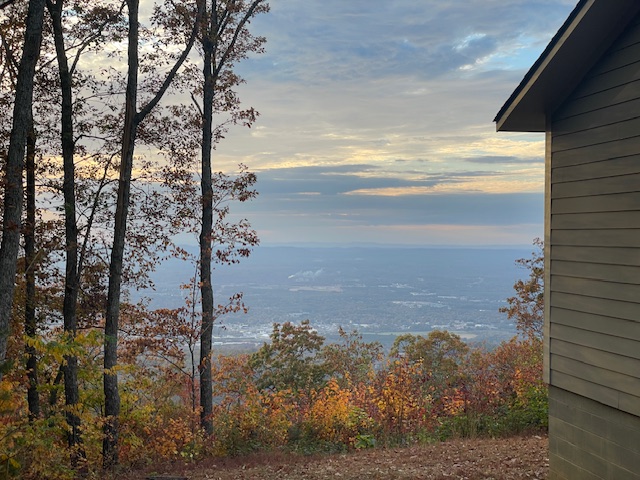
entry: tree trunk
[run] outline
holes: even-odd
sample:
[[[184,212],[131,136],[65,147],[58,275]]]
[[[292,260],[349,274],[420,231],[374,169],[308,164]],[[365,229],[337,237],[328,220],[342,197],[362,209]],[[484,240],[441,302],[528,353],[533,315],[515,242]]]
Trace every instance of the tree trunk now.
[[[51,16],[59,71],[62,102],[61,115],[61,142],[64,174],[63,185],[65,223],[65,245],[66,253],[65,290],[63,304],[63,329],[70,339],[75,339],[77,328],[77,301],[79,284],[78,271],[78,232],[76,216],[75,180],[73,123],[72,86],[72,75],[69,69],[63,33],[62,18],[63,0],[58,0],[54,3],[49,1],[47,5]],[[77,375],[78,360],[76,355],[66,355],[63,369],[66,412],[66,419],[69,426],[68,443],[71,450],[71,463],[74,468],[78,466],[78,461],[85,456],[81,448],[80,419],[75,412],[75,408],[79,401],[79,395]]]
[[[187,57],[195,41],[204,1],[198,0],[196,4],[198,9],[191,34],[184,50],[165,78],[164,82],[151,100],[138,112],[137,105],[138,72],[139,58],[138,48],[139,28],[139,0],[127,0],[129,19],[128,50],[128,74],[125,104],[125,113],[120,170],[114,230],[114,236],[110,262],[105,324],[104,363],[104,373],[103,382],[105,398],[105,418],[103,448],[103,466],[108,469],[118,463],[118,440],[120,401],[118,389],[117,367],[117,345],[123,263],[134,151],[138,126],[160,101]]]
[[[213,434],[212,413],[213,409],[212,400],[212,378],[211,365],[212,335],[214,319],[214,302],[211,267],[212,250],[213,207],[212,166],[212,138],[213,104],[215,92],[215,79],[213,68],[215,45],[216,40],[211,37],[217,33],[217,16],[216,1],[214,0],[208,23],[208,32],[203,36],[204,66],[203,120],[202,135],[201,166],[202,221],[201,231],[199,239],[200,249],[200,265],[202,308],[202,321],[200,343],[200,387],[201,425],[207,434]]]
[[[6,166],[3,225],[2,241],[0,247],[0,378],[1,378],[6,355],[15,283],[20,236],[20,225],[22,212],[23,190],[22,177],[24,166],[25,147],[33,96],[33,79],[41,45],[45,0],[30,0],[26,23],[24,47],[17,78],[12,128]]]
[[[25,280],[26,284],[25,301],[25,334],[32,339],[37,336],[37,326],[35,306],[36,302],[36,295],[35,280],[36,274],[35,223],[36,204],[35,199],[35,175],[36,135],[32,115],[30,115],[26,149],[26,178],[27,182],[26,197],[26,222],[24,227],[25,259]],[[27,399],[30,420],[36,420],[40,415],[40,405],[38,389],[37,358],[36,351],[33,346],[28,346],[24,349],[27,356],[26,366],[28,382]]]
[[[128,0],[129,25],[128,46],[128,75],[125,104],[125,115],[114,231],[113,245],[111,253],[105,326],[104,367],[105,421],[103,447],[103,467],[108,468],[118,464],[118,447],[120,400],[118,389],[118,378],[115,369],[117,365],[117,344],[122,274],[126,229],[130,195],[130,188],[134,149],[137,130],[136,114],[137,110],[138,59],[138,0]]]
[[[215,320],[212,278],[213,199],[212,162],[213,136],[213,108],[217,79],[234,49],[240,32],[262,0],[254,0],[234,29],[231,42],[227,45],[221,45],[222,38],[231,10],[236,5],[225,5],[218,7],[218,0],[213,0],[210,7],[211,11],[206,15],[201,37],[204,59],[204,78],[201,165],[202,222],[199,240],[200,248],[200,266],[202,306],[202,323],[200,339],[200,387],[201,425],[208,435],[214,432],[211,418],[213,409],[212,396],[211,355],[213,325]]]

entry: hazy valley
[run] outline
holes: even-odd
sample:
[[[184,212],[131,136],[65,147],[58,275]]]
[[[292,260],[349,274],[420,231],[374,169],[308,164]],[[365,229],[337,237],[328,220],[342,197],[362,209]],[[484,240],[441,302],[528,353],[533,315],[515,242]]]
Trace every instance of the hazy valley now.
[[[233,314],[222,317],[214,333],[217,346],[250,348],[266,340],[274,322],[310,320],[313,326],[330,340],[335,339],[339,325],[348,330],[356,329],[369,340],[378,340],[388,346],[399,333],[425,334],[434,329],[444,329],[455,332],[470,341],[485,341],[492,344],[511,337],[516,332],[513,324],[498,310],[513,293],[513,282],[528,273],[514,265],[516,259],[529,256],[530,248],[454,248],[360,247],[329,248],[293,247],[260,247],[238,265],[218,267],[214,273],[216,301],[222,303],[235,292],[244,292],[245,303],[249,310],[248,314]],[[183,305],[186,292],[178,287],[194,275],[194,267],[186,262],[172,260],[160,266],[155,274],[156,290],[144,292],[155,308],[173,308]]]

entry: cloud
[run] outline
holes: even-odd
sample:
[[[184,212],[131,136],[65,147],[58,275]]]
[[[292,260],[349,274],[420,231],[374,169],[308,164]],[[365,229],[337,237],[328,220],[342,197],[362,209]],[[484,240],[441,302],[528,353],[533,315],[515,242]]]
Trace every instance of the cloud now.
[[[308,196],[309,192],[316,196],[413,196],[439,194],[474,193],[494,193],[542,192],[543,184],[537,168],[530,170],[519,168],[510,172],[499,170],[478,170],[440,171],[433,169],[429,172],[419,169],[406,168],[411,162],[395,162],[387,169],[384,165],[351,165],[299,167],[266,170],[258,173],[258,190],[264,195],[271,195],[283,197],[295,194]]]
[[[262,231],[265,238],[281,241],[331,241],[335,238],[354,238],[359,230],[377,238],[387,238],[384,228],[392,228],[406,243],[429,234],[472,242],[478,235],[468,235],[464,225],[473,230],[485,227],[508,243],[537,229],[541,235],[544,174],[544,135],[535,134],[496,134],[492,119],[575,4],[575,0],[430,0],[419,2],[412,0],[333,0],[315,1],[281,0],[272,4],[272,12],[251,22],[252,31],[267,37],[266,53],[238,63],[238,71],[248,82],[238,90],[244,105],[255,107],[261,114],[254,129],[232,129],[215,151],[218,167],[229,170],[242,161],[258,173],[259,198],[242,210]]]
[[[504,49],[511,51],[527,48],[533,43],[541,52],[545,42],[555,31],[570,8],[571,2],[525,1],[430,1],[398,0],[391,2],[364,0],[333,0],[301,2],[294,0],[282,0],[272,6],[272,13],[254,21],[255,27],[269,39],[268,54],[254,61],[262,63],[262,72],[283,80],[297,80],[318,82],[324,79],[347,80],[368,75],[386,75],[390,72],[419,75],[423,78],[430,78],[456,71],[461,67],[491,56],[499,56]]]
[[[497,224],[525,221],[531,223],[542,222],[543,193],[486,193],[477,188],[464,189],[458,186],[485,180],[485,172],[471,172],[454,175],[442,173],[428,179],[411,179],[382,177],[365,177],[355,174],[342,174],[330,173],[330,167],[302,168],[270,171],[259,174],[257,187],[260,194],[256,200],[241,207],[244,212],[260,216],[294,218],[336,222],[342,224],[348,222],[374,224],[406,223]],[[486,174],[491,179],[492,174]]]
[[[520,164],[539,164],[544,161],[544,158],[537,157],[525,158],[521,158],[514,156],[492,156],[488,155],[486,156],[476,157],[463,159],[465,162],[479,164],[503,164],[507,165]]]
[[[316,242],[322,243],[373,242],[383,243],[389,239],[389,231],[406,232],[394,242],[414,244],[423,242],[427,231],[440,241],[426,242],[439,244],[445,233],[453,238],[462,235],[456,242],[475,244],[481,237],[477,232],[485,228],[494,232],[512,232],[508,234],[493,235],[507,243],[530,243],[531,238],[541,235],[543,219],[543,193],[487,193],[480,191],[465,191],[451,186],[489,179],[495,172],[472,171],[455,174],[440,172],[432,177],[412,179],[413,171],[404,179],[405,169],[392,178],[380,167],[359,164],[353,165],[303,167],[268,170],[259,173],[257,187],[260,193],[257,199],[251,202],[232,206],[232,212],[239,217],[248,218],[265,243],[279,243]],[[473,236],[466,235],[467,228],[474,232]],[[487,233],[486,240],[490,243],[502,243],[487,240],[492,236]],[[361,172],[370,172],[369,177]]]

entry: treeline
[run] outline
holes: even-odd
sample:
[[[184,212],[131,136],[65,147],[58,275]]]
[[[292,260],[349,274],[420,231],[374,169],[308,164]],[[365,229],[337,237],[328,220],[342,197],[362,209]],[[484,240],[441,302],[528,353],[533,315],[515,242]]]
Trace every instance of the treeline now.
[[[248,221],[230,217],[230,204],[254,199],[256,176],[245,166],[216,165],[214,151],[230,127],[253,125],[259,113],[241,103],[236,90],[245,81],[233,71],[238,62],[262,51],[266,39],[250,33],[250,21],[269,10],[266,0],[182,0],[154,2],[147,0],[0,0],[0,175],[2,222],[0,253],[0,376],[2,396],[2,433],[0,437],[0,472],[37,472],[39,463],[82,474],[89,465],[110,469],[119,463],[120,447],[126,452],[123,408],[133,408],[127,389],[135,374],[129,358],[145,337],[159,345],[154,336],[173,337],[178,346],[188,323],[188,341],[198,345],[199,358],[191,358],[192,377],[198,374],[199,427],[208,435],[212,434],[212,326],[220,314],[244,308],[241,294],[214,303],[212,273],[216,263],[229,264],[244,259],[259,240]],[[177,312],[156,312],[128,303],[128,291],[152,286],[150,274],[160,260],[172,255],[194,262],[188,306]],[[199,241],[199,254],[192,257],[173,243],[177,234],[192,233]],[[174,347],[167,343],[153,355],[171,362]],[[91,451],[98,437],[103,448],[100,460]],[[17,451],[41,454],[17,461]],[[56,472],[41,473],[39,478],[56,478]]]
[[[309,322],[275,324],[269,341],[254,353],[217,357],[213,363],[213,431],[209,436],[200,426],[198,376],[192,367],[189,351],[196,342],[186,323],[180,328],[176,311],[156,312],[153,318],[136,318],[134,311],[126,324],[119,370],[122,405],[120,419],[120,461],[125,466],[146,465],[159,460],[191,461],[207,456],[235,455],[283,448],[302,453],[331,452],[439,440],[455,436],[499,436],[544,429],[547,421],[547,394],[542,379],[542,344],[536,337],[516,337],[489,351],[481,346],[471,347],[454,334],[435,330],[425,337],[408,334],[398,337],[387,355],[378,342],[365,342],[357,332],[340,331],[341,342],[327,345]],[[69,467],[65,410],[59,399],[63,388],[52,379],[41,390],[45,411],[42,418],[28,421],[25,382],[15,375],[2,381],[0,396],[0,438],[4,447],[0,456],[4,476],[18,475],[22,478],[72,478],[78,473]],[[102,364],[100,360],[101,332],[97,330],[79,334],[73,346],[53,342],[32,344],[41,355],[44,374],[51,376],[71,347],[79,359],[80,398],[74,413],[81,419],[85,467],[88,473],[99,474],[103,432]]]

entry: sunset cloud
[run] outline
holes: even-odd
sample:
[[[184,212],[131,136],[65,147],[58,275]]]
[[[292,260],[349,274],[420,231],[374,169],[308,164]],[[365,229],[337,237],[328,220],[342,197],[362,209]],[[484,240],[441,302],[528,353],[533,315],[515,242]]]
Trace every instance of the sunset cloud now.
[[[241,161],[257,172],[260,197],[240,211],[262,230],[265,241],[289,242],[308,241],[311,235],[319,242],[333,242],[346,232],[362,232],[362,238],[372,238],[372,230],[380,231],[380,239],[386,239],[384,218],[411,218],[411,228],[398,238],[409,243],[426,241],[428,236],[411,231],[434,231],[433,216],[439,217],[439,225],[460,225],[457,229],[439,230],[438,238],[474,242],[480,235],[469,236],[461,226],[473,220],[466,212],[472,211],[492,233],[486,236],[507,242],[531,243],[521,234],[508,234],[504,224],[501,236],[493,225],[512,222],[514,232],[542,234],[542,195],[544,187],[544,137],[540,134],[497,134],[492,119],[576,3],[572,0],[550,2],[543,0],[384,1],[356,0],[297,1],[281,0],[273,4],[271,13],[253,21],[251,29],[267,37],[267,52],[239,63],[238,71],[248,82],[238,91],[244,104],[253,106],[261,113],[253,129],[232,129],[215,151],[218,168],[232,170]],[[435,208],[441,211],[428,218],[415,212]],[[483,204],[487,213],[476,212],[479,198],[492,198]],[[520,228],[522,218],[529,227]]]

